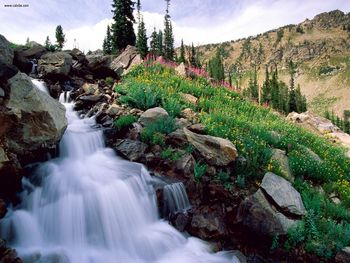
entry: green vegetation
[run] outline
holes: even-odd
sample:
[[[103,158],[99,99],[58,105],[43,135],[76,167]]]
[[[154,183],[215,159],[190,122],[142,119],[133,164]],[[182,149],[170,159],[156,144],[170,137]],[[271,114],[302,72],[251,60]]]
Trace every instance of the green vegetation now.
[[[111,30],[109,25],[107,25],[107,29],[106,36],[103,42],[103,53],[106,55],[112,54],[113,47],[112,38]]]
[[[350,134],[350,110],[345,110],[342,118],[334,114],[334,112],[325,111],[325,118],[326,118],[332,122],[332,123],[338,127],[343,131],[349,134]]]
[[[220,51],[219,47],[216,52],[216,55],[210,61],[209,59],[208,68],[209,75],[213,78],[218,81],[223,81],[225,78],[224,66],[223,64],[222,57]]]
[[[167,148],[161,152],[161,157],[166,160],[176,161],[180,159],[183,155],[181,152],[174,149],[170,147]]]
[[[56,40],[58,48],[61,49],[63,48],[65,41],[66,43],[65,34],[63,33],[63,29],[61,25],[58,25],[56,28]]]
[[[158,119],[145,127],[142,131],[141,134],[141,140],[147,143],[150,143],[154,145],[164,145],[165,135],[166,135],[176,130],[177,126],[176,127],[175,120],[171,117],[166,117],[168,118],[164,118]]]
[[[279,239],[281,246],[290,247],[301,246],[307,251],[328,259],[345,246],[350,246],[350,218],[348,210],[350,206],[350,160],[345,154],[345,149],[333,145],[325,139],[289,122],[269,108],[261,107],[246,100],[239,94],[222,87],[212,87],[206,79],[197,77],[192,80],[184,79],[174,74],[174,70],[157,64],[147,67],[141,65],[136,67],[123,79],[123,83],[117,87],[117,91],[122,91],[121,99],[144,87],[148,87],[148,92],[159,98],[156,104],[160,105],[170,98],[177,99],[180,92],[191,94],[199,98],[199,105],[193,109],[199,112],[200,121],[205,125],[208,134],[229,139],[235,144],[240,156],[247,160],[242,164],[237,164],[235,174],[229,176],[236,176],[235,185],[242,187],[248,187],[261,181],[265,173],[271,169],[271,149],[276,148],[285,150],[288,155],[292,172],[296,179],[294,185],[301,194],[308,214],[295,229],[291,230],[286,241]],[[171,125],[174,119],[170,118],[146,127],[141,136],[143,140],[155,143],[164,142],[164,135],[175,129],[175,125]],[[197,182],[205,173],[207,168],[204,164],[196,163],[194,172]],[[336,205],[330,198],[331,193],[339,198],[341,203]],[[222,174],[216,178],[225,181],[226,175]],[[319,156],[321,160],[316,160],[315,155]],[[269,78],[269,82],[276,81]]]
[[[174,40],[173,31],[170,14],[169,15],[170,0],[166,0],[166,5],[167,3],[166,9],[166,13],[164,19],[164,55],[166,59],[173,60],[174,58]]]
[[[131,115],[124,115],[126,116],[121,116],[121,117],[114,121],[114,126],[120,131],[127,128],[131,127],[132,124],[137,121],[137,118],[135,116]]]
[[[207,165],[199,162],[196,162],[194,166],[194,175],[196,182],[199,182],[203,175],[205,175],[206,172],[208,167]]]

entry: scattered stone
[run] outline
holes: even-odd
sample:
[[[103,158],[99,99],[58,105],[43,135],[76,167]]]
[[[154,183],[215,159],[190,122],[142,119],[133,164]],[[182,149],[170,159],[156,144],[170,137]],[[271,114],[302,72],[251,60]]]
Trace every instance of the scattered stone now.
[[[200,123],[192,125],[189,127],[188,128],[189,130],[195,133],[205,135],[206,131],[206,129],[205,125],[204,125]]]
[[[261,184],[261,188],[264,190],[267,195],[271,197],[276,204],[285,212],[298,216],[306,215],[306,210],[303,203],[302,199],[299,193],[291,184],[291,183],[281,177],[274,174],[270,172],[267,172],[264,177]]]
[[[198,117],[196,113],[191,109],[189,108],[185,108],[187,109],[182,110],[181,114],[183,118],[184,118],[193,123],[197,123],[198,121]]]
[[[124,139],[126,140],[121,140],[114,145],[114,147],[118,153],[120,153],[122,156],[131,161],[136,161],[140,160],[143,156],[148,146],[145,144],[139,141],[129,140],[131,139]]]
[[[175,162],[175,172],[179,173],[183,175],[188,176],[192,174],[194,169],[195,161],[194,157],[190,154],[187,154]]]
[[[188,76],[187,71],[187,69],[184,63],[182,62],[180,65],[175,68],[175,71],[178,75],[186,78]]]
[[[180,93],[181,98],[186,102],[191,104],[196,105],[198,101],[198,100],[199,99],[194,96],[190,94],[184,93]]]
[[[186,128],[192,125],[192,123],[188,120],[184,118],[175,118],[175,123],[176,127],[181,128],[183,128],[187,127]]]
[[[229,140],[217,137],[206,135],[200,135],[192,132],[185,128],[184,127],[184,132],[187,137],[187,140],[195,147],[197,151],[201,154],[208,164],[216,166],[226,166],[235,160],[238,155],[236,148]]]
[[[84,89],[85,95],[91,95],[95,94],[98,90],[98,86],[97,84],[85,83],[84,84],[82,87],[83,91]]]
[[[103,97],[103,95],[101,94],[97,95],[94,95],[80,96],[78,99],[84,102],[91,103],[95,103],[101,101],[101,100]]]
[[[157,108],[153,108],[149,109],[143,113],[140,117],[138,121],[144,126],[146,126],[152,123],[157,120],[162,118],[166,118],[169,116],[167,112],[163,108],[159,107],[155,107]]]

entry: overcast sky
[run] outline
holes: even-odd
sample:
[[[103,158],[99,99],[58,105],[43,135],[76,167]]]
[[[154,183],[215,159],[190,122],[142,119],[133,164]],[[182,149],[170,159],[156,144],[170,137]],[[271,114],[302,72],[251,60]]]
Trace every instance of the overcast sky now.
[[[287,24],[293,24],[301,22],[307,18],[311,19],[318,13],[339,9],[347,13],[350,11],[350,0],[172,0],[170,10],[173,22],[175,40],[178,45],[183,37],[185,43],[203,44],[227,41],[258,34]],[[27,37],[40,43],[44,43],[46,36],[49,35],[51,40],[55,39],[54,34],[56,25],[61,24],[68,40],[64,48],[71,49],[75,39],[80,49],[86,52],[100,48],[105,34],[107,24],[112,22],[111,4],[112,0],[0,0],[0,34],[4,35],[8,40],[17,43],[25,43]],[[142,8],[149,36],[154,27],[163,30],[163,21],[165,6],[165,0],[141,0]],[[4,7],[11,4],[29,5],[26,7]]]

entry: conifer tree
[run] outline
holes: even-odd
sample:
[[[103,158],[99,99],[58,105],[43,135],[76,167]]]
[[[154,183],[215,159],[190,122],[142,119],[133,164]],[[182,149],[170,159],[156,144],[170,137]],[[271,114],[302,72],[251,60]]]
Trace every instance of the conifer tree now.
[[[58,25],[56,28],[56,33],[55,33],[57,45],[60,48],[58,49],[62,49],[64,45],[65,41],[66,43],[65,34],[63,33],[63,29],[61,25]]]
[[[270,103],[271,101],[271,93],[270,84],[269,75],[268,66],[266,66],[265,71],[265,80],[262,87],[262,103]]]
[[[167,7],[166,8],[166,13],[164,19],[164,54],[165,58],[170,59],[168,60],[173,60],[174,54],[174,42],[173,31],[172,27],[171,18],[169,14],[170,0],[165,0],[166,2]]]
[[[46,49],[50,49],[51,43],[49,36],[48,35],[45,41],[45,44],[44,45]]]
[[[106,37],[105,38],[103,42],[103,50],[104,54],[112,54],[112,39],[111,30],[109,25],[107,25]]]
[[[136,36],[134,32],[133,25],[135,21],[133,14],[133,10],[134,2],[131,0],[113,0],[112,9],[113,16],[114,22],[112,25],[112,44],[113,54],[124,49],[129,45],[135,45],[136,40]]]
[[[259,92],[258,89],[259,89],[257,81],[257,74],[256,65],[254,68],[254,71],[250,78],[248,90],[250,92],[248,93],[250,98],[254,100],[257,100],[259,96]]]
[[[186,63],[185,58],[185,49],[184,45],[183,40],[181,40],[180,55],[178,62],[179,63]]]
[[[150,46],[150,52],[152,55],[156,55],[157,53],[157,47],[158,35],[155,27],[154,30],[151,35]]]
[[[147,35],[145,25],[143,18],[144,17],[141,17],[138,29],[138,34],[137,38],[136,47],[142,58],[144,58],[147,56],[148,52]]]
[[[210,60],[209,61],[208,65],[209,71],[209,75],[213,78],[218,81],[222,81],[225,79],[224,68],[220,51],[220,49],[217,49],[215,57]]]
[[[190,62],[191,66],[197,67],[196,58],[196,51],[194,47],[193,42],[191,46],[190,57]]]
[[[159,30],[157,38],[157,50],[156,55],[159,56],[164,56],[163,38],[163,32],[160,30]]]

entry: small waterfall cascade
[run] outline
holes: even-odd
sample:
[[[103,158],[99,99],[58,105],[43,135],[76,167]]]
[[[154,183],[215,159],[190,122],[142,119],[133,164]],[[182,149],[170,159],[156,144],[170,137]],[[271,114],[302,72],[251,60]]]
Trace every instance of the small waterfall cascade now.
[[[81,119],[73,109],[74,105],[69,100],[69,93],[61,95],[60,100],[66,108],[68,127],[60,143],[60,152],[59,157],[40,164],[31,175],[23,179],[24,190],[21,194],[21,204],[14,208],[0,223],[0,237],[6,239],[11,247],[15,248],[25,263],[181,263],[239,263],[237,259],[228,252],[212,253],[206,243],[196,238],[184,236],[166,221],[159,219],[154,188],[152,184],[152,178],[143,165],[123,160],[114,154],[113,150],[105,147],[101,131],[91,128],[95,123],[94,118]],[[167,186],[167,198],[174,210],[182,210],[190,206],[182,183]]]
[[[44,81],[36,79],[32,79],[32,83],[40,90],[45,93],[49,95],[49,91],[45,83],[44,82]]]
[[[165,185],[163,189],[164,209],[164,215],[171,213],[173,214],[179,212],[183,213],[190,209],[191,207],[186,191],[184,184],[181,182],[178,182],[174,183]]]

